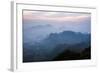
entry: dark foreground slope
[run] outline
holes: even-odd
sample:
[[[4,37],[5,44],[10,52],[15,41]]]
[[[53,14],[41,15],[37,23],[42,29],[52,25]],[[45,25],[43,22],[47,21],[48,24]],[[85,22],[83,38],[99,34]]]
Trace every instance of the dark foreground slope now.
[[[89,46],[87,49],[86,47],[83,51],[79,52],[76,52],[68,50],[66,50],[64,51],[53,59],[54,61],[61,60],[78,60],[87,59],[91,59],[91,51]]]

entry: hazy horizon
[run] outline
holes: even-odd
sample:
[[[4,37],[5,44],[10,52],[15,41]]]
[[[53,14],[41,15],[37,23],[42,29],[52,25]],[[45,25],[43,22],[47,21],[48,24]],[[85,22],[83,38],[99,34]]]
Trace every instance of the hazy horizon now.
[[[35,41],[36,39],[41,40],[39,39],[44,38],[51,33],[57,33],[65,31],[71,31],[85,33],[91,33],[91,14],[89,13],[78,13],[74,12],[76,13],[66,12],[57,12],[41,11],[32,11],[24,10],[23,13],[23,25],[24,39],[30,41],[31,41],[31,39]]]

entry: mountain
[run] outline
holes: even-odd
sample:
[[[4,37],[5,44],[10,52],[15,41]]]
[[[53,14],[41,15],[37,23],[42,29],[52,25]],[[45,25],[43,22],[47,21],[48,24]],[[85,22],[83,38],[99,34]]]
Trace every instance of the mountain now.
[[[91,35],[89,34],[77,32],[69,31],[64,31],[62,32],[56,33],[52,33],[49,35],[44,39],[39,42],[34,44],[26,43],[23,44],[24,51],[23,52],[23,61],[26,62],[42,61],[51,61],[59,58],[60,60],[59,55],[61,55],[65,52],[63,51],[67,51],[66,53],[69,51],[70,54],[73,55],[80,56],[76,54],[78,54],[84,51],[85,49],[90,47],[91,43]],[[63,59],[63,56],[62,57]],[[84,57],[83,58],[84,60]]]
[[[48,43],[61,44],[59,43],[63,44],[61,43],[74,44],[84,42],[90,41],[90,34],[83,34],[79,32],[65,31],[58,33],[51,33],[45,40],[44,38],[44,42]],[[43,42],[42,41],[42,43],[43,43]]]
[[[51,31],[51,28],[53,28],[52,26],[48,24],[44,25],[40,25],[36,24],[38,25],[31,24],[25,25],[24,23],[23,32],[23,39],[24,41],[22,42],[26,43],[27,43],[27,42],[31,44],[32,43],[38,42],[43,39],[53,31],[53,29]],[[44,33],[45,33],[45,34],[44,35]]]

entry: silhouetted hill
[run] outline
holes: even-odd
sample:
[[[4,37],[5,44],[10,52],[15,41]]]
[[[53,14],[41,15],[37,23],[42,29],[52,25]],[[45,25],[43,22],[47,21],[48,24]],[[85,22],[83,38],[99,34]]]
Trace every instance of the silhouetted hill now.
[[[44,41],[44,42],[48,43],[52,43],[50,42],[57,44],[61,44],[59,43],[63,44],[61,43],[74,44],[84,42],[89,42],[90,40],[90,34],[84,34],[76,32],[68,31],[63,31],[65,32],[57,33],[53,33],[48,36]]]

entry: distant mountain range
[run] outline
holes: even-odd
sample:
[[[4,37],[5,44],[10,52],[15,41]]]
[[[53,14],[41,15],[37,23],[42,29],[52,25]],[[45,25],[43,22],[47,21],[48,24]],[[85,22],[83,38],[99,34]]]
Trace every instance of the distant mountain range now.
[[[25,24],[27,25],[24,25],[23,30],[23,42],[25,43],[29,42],[27,43],[34,43],[39,42],[45,38],[51,33],[56,31],[57,30],[53,27],[51,27],[53,26],[49,24],[39,25],[27,24],[29,25]]]
[[[55,60],[55,58],[56,56],[58,60],[58,56],[64,52],[64,51],[68,50],[72,53],[74,52],[76,56],[76,53],[80,53],[87,49],[88,47],[90,50],[91,42],[91,34],[82,33],[78,32],[68,31],[64,31],[62,32],[56,33],[52,33],[49,35],[44,39],[39,42],[38,42],[34,44],[30,43],[25,42],[27,43],[23,43],[23,62],[27,62],[42,61],[50,61]]]

